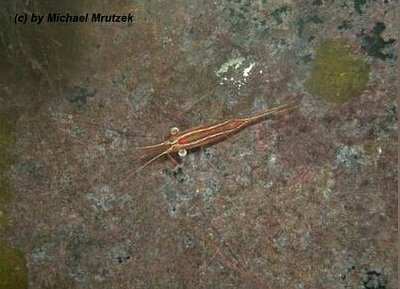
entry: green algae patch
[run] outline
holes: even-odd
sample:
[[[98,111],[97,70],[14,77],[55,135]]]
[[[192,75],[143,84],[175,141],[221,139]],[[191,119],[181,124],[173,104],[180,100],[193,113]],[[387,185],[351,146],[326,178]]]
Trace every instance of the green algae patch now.
[[[347,41],[340,39],[331,39],[321,44],[316,50],[316,56],[313,62],[313,69],[310,77],[306,83],[306,88],[314,97],[328,101],[337,103],[346,101],[351,98],[360,96],[365,89],[369,79],[370,68],[368,63],[361,59],[359,59],[352,55]]]
[[[28,288],[28,273],[27,268],[26,261],[23,254],[19,251],[13,248],[6,243],[0,242],[0,289],[11,289],[9,288],[18,289],[23,289]]]

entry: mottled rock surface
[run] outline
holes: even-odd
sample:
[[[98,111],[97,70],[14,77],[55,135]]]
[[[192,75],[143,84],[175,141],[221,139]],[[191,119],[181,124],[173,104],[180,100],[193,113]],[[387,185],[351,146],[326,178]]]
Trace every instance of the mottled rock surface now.
[[[395,63],[397,56],[396,3],[392,1],[175,1],[108,1],[95,5],[75,1],[57,5],[32,1],[3,5],[0,21],[7,30],[2,33],[2,73],[0,112],[14,116],[13,121],[2,122],[2,138],[11,161],[0,161],[2,173],[9,180],[1,188],[1,240],[10,248],[18,248],[18,264],[26,264],[29,288],[297,288],[338,288],[397,289],[397,116]],[[190,153],[176,164],[167,157],[159,159],[133,175],[140,166],[140,146],[150,145],[163,140],[173,126],[184,129],[237,117],[249,116],[293,100],[299,101],[300,109],[249,128],[220,143]],[[46,14],[50,12],[134,14],[134,23],[64,23],[14,25],[9,19],[22,11]],[[317,57],[344,55],[335,71],[318,76],[318,63],[327,64]],[[27,273],[22,267],[1,263],[13,276]]]

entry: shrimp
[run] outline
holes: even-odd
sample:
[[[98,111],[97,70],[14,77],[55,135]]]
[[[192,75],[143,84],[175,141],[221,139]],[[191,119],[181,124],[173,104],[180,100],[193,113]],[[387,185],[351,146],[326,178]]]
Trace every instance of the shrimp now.
[[[187,130],[181,131],[176,127],[171,128],[169,136],[162,142],[152,145],[141,147],[139,148],[144,150],[145,156],[145,163],[122,180],[124,182],[153,162],[162,157],[177,153],[180,157],[184,157],[189,151],[211,145],[226,139],[230,136],[237,133],[245,128],[258,123],[271,117],[296,108],[298,107],[298,102],[290,102],[288,103],[268,110],[260,114],[254,116],[243,118],[231,119],[213,124],[201,125]]]

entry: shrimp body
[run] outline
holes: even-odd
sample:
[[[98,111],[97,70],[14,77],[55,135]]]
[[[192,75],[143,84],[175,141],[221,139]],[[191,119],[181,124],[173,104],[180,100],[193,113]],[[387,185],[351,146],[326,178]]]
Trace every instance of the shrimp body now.
[[[228,120],[224,122],[216,124],[200,126],[180,133],[176,136],[172,136],[170,142],[173,148],[179,150],[184,149],[188,150],[192,149],[220,141],[230,135],[239,130],[247,123],[244,119],[238,119],[236,120]]]
[[[236,133],[244,128],[257,123],[282,112],[295,107],[295,103],[289,103],[276,108],[271,109],[261,114],[251,117],[227,120],[223,122],[210,125],[203,125],[185,131],[179,132],[175,135],[170,136],[168,140],[167,140],[173,149],[173,151],[178,151],[184,149],[188,150],[200,147],[221,141],[222,140],[231,135]]]

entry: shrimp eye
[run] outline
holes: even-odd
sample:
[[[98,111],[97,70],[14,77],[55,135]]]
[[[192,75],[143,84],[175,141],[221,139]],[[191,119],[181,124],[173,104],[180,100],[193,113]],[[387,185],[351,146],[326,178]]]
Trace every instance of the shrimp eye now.
[[[186,156],[187,154],[187,150],[186,149],[182,149],[178,151],[178,155],[182,158]]]
[[[177,135],[175,134],[179,133],[179,128],[175,127],[172,127],[170,130],[171,135]]]

